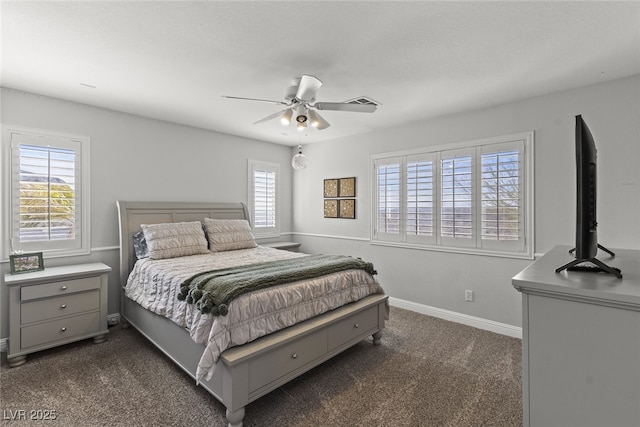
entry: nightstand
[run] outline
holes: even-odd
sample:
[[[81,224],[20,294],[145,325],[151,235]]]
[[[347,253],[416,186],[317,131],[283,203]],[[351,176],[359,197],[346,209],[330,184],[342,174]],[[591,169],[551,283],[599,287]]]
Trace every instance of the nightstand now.
[[[260,244],[263,246],[269,247],[277,249],[290,251],[293,252],[298,252],[301,243],[291,242],[274,242],[270,243]]]
[[[20,366],[26,362],[27,354],[68,343],[93,337],[94,344],[104,341],[108,332],[107,322],[108,274],[112,268],[102,263],[82,264],[47,268],[42,271],[13,275],[5,274],[5,283],[9,288],[9,337],[7,359],[10,367]]]

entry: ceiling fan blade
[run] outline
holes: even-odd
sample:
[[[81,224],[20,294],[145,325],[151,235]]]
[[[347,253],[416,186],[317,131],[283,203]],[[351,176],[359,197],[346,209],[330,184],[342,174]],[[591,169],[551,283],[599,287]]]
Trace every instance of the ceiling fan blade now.
[[[330,102],[318,102],[311,107],[321,110],[343,111],[354,112],[358,112],[371,113],[377,110],[377,105],[363,104],[342,103]]]
[[[314,76],[306,75],[302,75],[298,89],[296,95],[296,99],[306,102],[310,102],[314,100],[317,92],[323,83],[319,79]]]
[[[285,110],[284,110],[277,112],[253,123],[255,126],[255,124],[259,124],[282,116]]]
[[[232,99],[245,100],[263,102],[276,104],[281,105],[288,105],[288,104],[282,101],[267,100],[263,99],[248,98],[231,96],[223,96],[221,97]]]

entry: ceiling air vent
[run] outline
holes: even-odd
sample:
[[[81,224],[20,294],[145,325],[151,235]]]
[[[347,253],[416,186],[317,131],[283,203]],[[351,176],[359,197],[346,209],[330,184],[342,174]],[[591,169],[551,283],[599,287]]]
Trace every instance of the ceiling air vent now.
[[[377,106],[381,105],[380,103],[375,101],[370,98],[364,96],[358,97],[344,102],[352,104],[369,105],[373,105]]]

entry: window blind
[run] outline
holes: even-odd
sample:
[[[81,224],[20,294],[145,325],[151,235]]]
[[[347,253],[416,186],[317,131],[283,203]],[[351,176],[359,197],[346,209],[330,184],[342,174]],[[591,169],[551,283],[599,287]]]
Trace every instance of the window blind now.
[[[275,228],[276,224],[276,175],[274,171],[254,169],[253,177],[254,185],[254,201],[253,205],[254,215],[254,228]]]
[[[482,238],[492,240],[518,240],[522,232],[520,225],[521,207],[520,182],[521,174],[520,157],[518,151],[506,151],[484,154],[481,161],[482,173],[482,203],[481,224]]]
[[[401,167],[400,163],[385,163],[377,165],[377,204],[376,225],[378,233],[391,234],[398,234],[400,230],[401,211],[400,207],[401,189]]]
[[[471,156],[444,158],[441,161],[441,228],[441,237],[472,239],[473,235],[473,179],[472,175],[473,169]]]
[[[417,236],[434,236],[434,205],[433,190],[434,180],[433,173],[434,169],[432,160],[418,160],[416,161],[408,161],[406,168],[407,173],[406,182],[407,191],[406,214],[406,230],[407,234]]]
[[[51,255],[69,255],[89,253],[90,238],[89,233],[89,138],[42,133],[38,131],[9,130],[10,140],[11,164],[9,176],[11,187],[9,198],[10,202],[10,210],[11,236],[8,247],[9,253],[20,251],[28,252],[41,251]]]
[[[251,220],[253,232],[257,237],[279,237],[279,203],[280,193],[279,186],[279,165],[275,163],[271,163],[248,159],[248,201],[249,213]]]
[[[23,144],[18,144],[19,181],[17,235],[19,242],[33,242],[55,240],[73,240],[76,236],[76,224],[79,220],[76,215],[79,198],[76,192],[76,154],[74,150]]]
[[[533,256],[533,159],[532,150],[533,132],[529,132],[468,142],[384,154],[372,155],[374,189],[372,243],[470,253],[478,253],[529,258]]]

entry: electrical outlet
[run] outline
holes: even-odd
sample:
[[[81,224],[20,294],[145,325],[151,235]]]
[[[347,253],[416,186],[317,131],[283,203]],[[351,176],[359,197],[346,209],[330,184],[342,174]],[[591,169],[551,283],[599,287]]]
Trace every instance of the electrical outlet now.
[[[474,294],[472,290],[465,290],[465,301],[472,302],[474,299]]]

